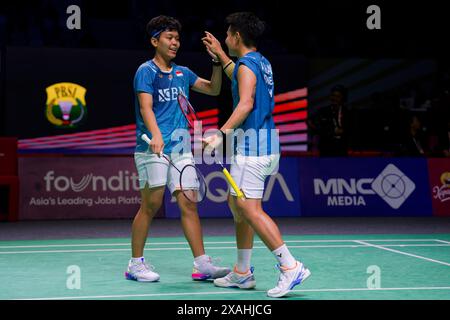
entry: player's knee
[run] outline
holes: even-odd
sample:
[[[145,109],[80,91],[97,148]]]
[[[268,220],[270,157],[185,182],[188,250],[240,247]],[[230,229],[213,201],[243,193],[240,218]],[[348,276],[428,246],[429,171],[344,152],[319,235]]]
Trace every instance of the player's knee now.
[[[240,212],[240,214],[244,214],[245,216],[245,212],[250,211],[251,211],[249,204],[247,203],[243,200],[239,199],[235,199],[234,202],[234,206],[236,210]]]
[[[197,215],[197,207],[195,203],[189,202],[185,202],[180,208],[183,216],[188,216]]]
[[[182,195],[179,194],[178,193],[177,198],[178,205],[182,215],[185,216],[191,216],[189,215],[197,214],[197,207],[196,203],[192,202],[188,200]]]
[[[252,221],[258,217],[258,211],[254,208],[251,206],[250,206],[243,204],[238,204],[237,207],[239,214],[241,218],[246,220],[247,221]]]
[[[148,201],[144,201],[141,206],[141,211],[145,214],[153,217],[160,208],[162,204],[162,201],[158,200],[152,200]]]

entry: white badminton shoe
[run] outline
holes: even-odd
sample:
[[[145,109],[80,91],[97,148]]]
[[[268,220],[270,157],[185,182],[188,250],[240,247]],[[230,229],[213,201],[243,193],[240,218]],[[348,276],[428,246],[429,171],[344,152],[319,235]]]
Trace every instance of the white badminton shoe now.
[[[126,279],[131,280],[142,282],[154,282],[159,281],[160,277],[158,273],[154,272],[154,267],[150,265],[150,266],[146,263],[144,258],[141,258],[141,261],[136,262],[130,261],[127,270],[125,274]]]
[[[297,285],[301,284],[312,274],[301,262],[297,261],[297,266],[291,269],[287,269],[283,267],[278,264],[277,267],[280,271],[280,274],[277,286],[272,289],[268,290],[267,294],[269,297],[278,298],[285,296],[288,293]]]
[[[209,259],[204,262],[199,264],[195,262],[194,263],[192,274],[192,279],[198,281],[220,278],[228,274],[231,270],[227,267],[221,267],[216,265],[217,261],[213,261],[209,256]]]
[[[256,281],[253,274],[254,268],[252,267],[245,273],[239,273],[235,266],[232,272],[228,273],[225,277],[219,278],[214,280],[214,285],[220,287],[233,288],[248,289],[253,289],[256,285]]]

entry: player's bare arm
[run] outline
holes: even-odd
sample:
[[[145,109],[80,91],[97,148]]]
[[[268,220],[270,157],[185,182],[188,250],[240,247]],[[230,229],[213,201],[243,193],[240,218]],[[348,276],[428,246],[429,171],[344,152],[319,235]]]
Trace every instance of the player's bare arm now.
[[[221,45],[219,41],[210,33],[205,30],[205,37],[201,38],[203,43],[207,49],[208,53],[215,55],[221,63],[224,71],[228,78],[231,79],[234,70],[235,64],[228,56],[223,50]]]
[[[220,67],[213,66],[212,77],[211,75],[211,80],[207,80],[199,77],[196,81],[192,87],[192,90],[201,93],[213,96],[216,96],[220,94],[221,87],[222,83],[222,71]]]
[[[256,88],[256,78],[253,72],[245,65],[240,65],[237,76],[239,85],[239,95],[240,99],[238,104],[230,117],[226,123],[222,126],[221,131],[226,132],[226,130],[233,129],[237,128],[240,124],[244,122],[252,110],[254,105],[255,92]]]
[[[147,128],[151,132],[152,136],[150,147],[154,153],[159,154],[163,151],[164,146],[164,142],[153,111],[153,98],[151,94],[141,92],[138,95],[140,110],[143,120]]]
[[[247,67],[245,65],[241,65],[238,70],[238,74],[239,92],[240,100],[238,104],[230,117],[220,130],[225,133],[229,130],[237,128],[248,116],[253,109],[256,86],[256,78],[252,71]],[[206,138],[202,139],[205,147],[215,148],[222,143],[222,139],[219,135],[213,135]]]

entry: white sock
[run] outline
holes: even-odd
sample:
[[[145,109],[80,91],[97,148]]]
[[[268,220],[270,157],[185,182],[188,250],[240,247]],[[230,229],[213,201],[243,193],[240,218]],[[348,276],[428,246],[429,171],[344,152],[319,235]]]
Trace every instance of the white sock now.
[[[133,264],[137,264],[141,263],[145,261],[145,258],[143,257],[138,257],[136,258],[132,257],[131,259],[131,263]]]
[[[198,265],[202,264],[209,261],[210,259],[211,258],[207,255],[205,254],[194,258],[194,263]]]
[[[293,257],[285,244],[283,244],[283,245],[271,252],[274,254],[280,265],[286,268],[290,269],[295,267],[296,265],[296,259]]]
[[[238,257],[236,267],[238,272],[243,273],[247,272],[250,268],[250,262],[252,253],[252,249],[238,249]]]

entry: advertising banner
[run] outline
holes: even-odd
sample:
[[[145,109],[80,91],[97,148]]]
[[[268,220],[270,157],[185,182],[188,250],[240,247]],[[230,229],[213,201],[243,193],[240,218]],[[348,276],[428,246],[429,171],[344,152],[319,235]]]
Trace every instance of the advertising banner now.
[[[89,219],[130,218],[134,217],[140,205],[140,198],[138,178],[132,157],[60,157],[56,158],[40,157],[27,157],[19,159],[20,191],[20,207],[19,220],[59,219]],[[163,208],[157,215],[163,216]]]
[[[432,198],[433,210],[433,214],[437,216],[450,216],[450,159],[446,158],[440,159],[428,159],[428,165],[430,185]]]
[[[271,217],[291,217],[300,216],[300,203],[298,167],[298,162],[297,158],[291,157],[285,157],[280,160],[280,164],[277,173],[268,177],[265,184],[265,192],[263,198],[263,208]],[[208,192],[205,199],[202,203],[198,204],[198,209],[200,217],[232,218],[232,214],[228,206],[227,200],[229,187],[219,165],[213,165],[199,164],[198,167],[205,177],[208,188]],[[175,218],[180,217],[180,212],[174,198],[169,197],[167,190],[165,202],[166,207],[166,217]]]
[[[432,212],[430,192],[428,185],[427,163],[425,159],[369,158],[358,159],[346,158],[306,158],[300,160],[300,186],[302,215],[307,216],[430,216]]]
[[[449,215],[450,193],[448,159],[436,159],[360,158],[306,158],[282,157],[277,173],[266,178],[263,207],[266,212],[273,217],[318,216],[418,216]],[[21,157],[19,161],[20,191],[19,220],[60,219],[92,219],[133,218],[140,206],[140,195],[138,187],[138,178],[132,157]],[[206,179],[208,192],[205,200],[197,206],[201,217],[233,218],[227,203],[228,185],[218,165],[198,164]],[[163,208],[158,212],[157,217],[180,218],[180,211],[174,199],[166,192]]]

